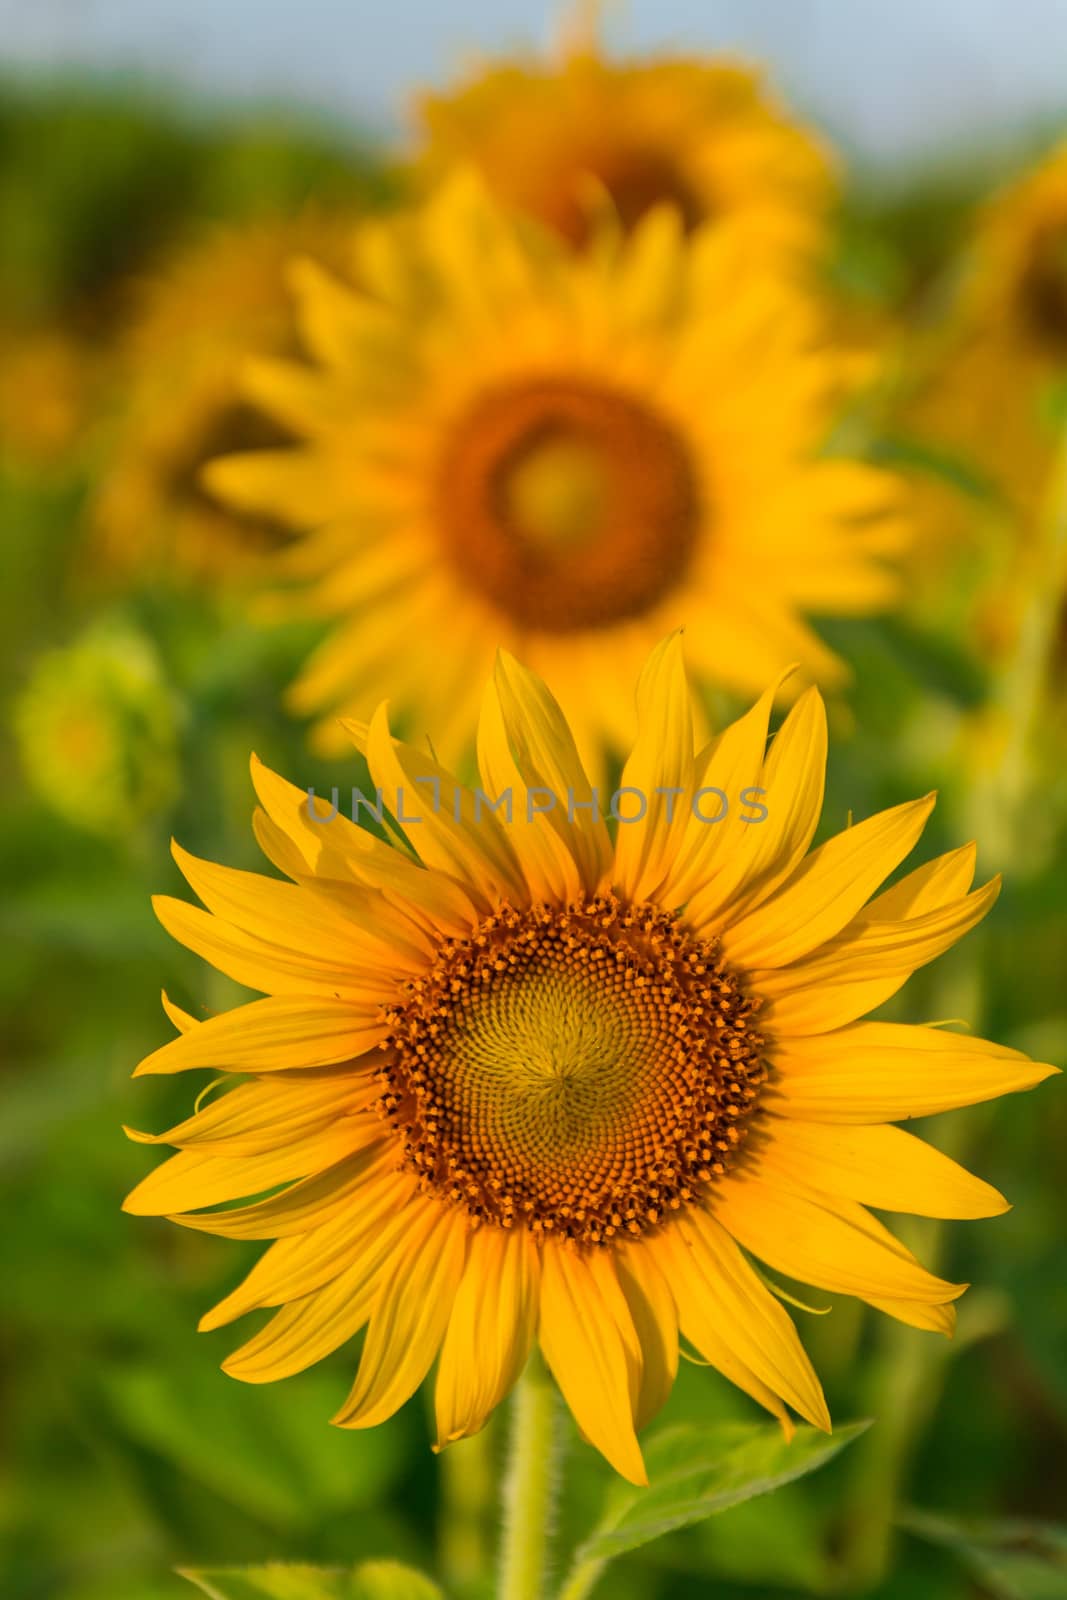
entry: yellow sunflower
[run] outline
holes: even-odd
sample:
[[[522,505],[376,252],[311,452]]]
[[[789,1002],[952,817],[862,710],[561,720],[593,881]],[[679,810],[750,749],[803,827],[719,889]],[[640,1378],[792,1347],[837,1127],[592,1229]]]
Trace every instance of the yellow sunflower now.
[[[1067,145],[1067,141],[1055,148],[1037,167],[1003,189],[986,208],[974,241],[970,280],[965,295],[965,315],[972,325],[986,324],[988,333],[1014,341],[1021,358],[1024,354],[1047,369],[1062,372],[1067,363]]]
[[[278,516],[305,531],[283,565],[306,585],[299,606],[336,624],[291,691],[292,709],[305,714],[336,708],[363,717],[386,692],[419,711],[442,752],[457,753],[475,725],[479,684],[499,642],[525,657],[560,696],[575,682],[583,689],[567,703],[581,750],[591,750],[606,735],[625,750],[633,735],[629,684],[657,637],[691,619],[696,667],[705,678],[750,693],[790,661],[829,686],[842,682],[845,669],[806,623],[804,613],[862,613],[890,602],[896,589],[880,558],[899,547],[906,532],[897,479],[863,462],[818,455],[851,362],[824,339],[815,307],[775,274],[753,271],[747,247],[712,224],[687,238],[669,207],[651,213],[626,241],[609,229],[581,256],[499,210],[477,178],[464,174],[419,211],[360,231],[355,289],[305,261],[294,272],[302,333],[316,365],[260,362],[249,371],[246,391],[304,443],[300,448],[220,459],[203,474],[210,491],[247,516]],[[337,737],[333,718],[321,726],[324,744]]]
[[[13,705],[12,725],[25,774],[32,789],[50,810],[75,826],[106,837],[126,839],[137,826],[172,805],[180,786],[179,738],[183,713],[150,639],[120,620],[100,619],[67,646],[45,652],[36,659],[28,681]]]
[[[115,385],[118,401],[100,467],[100,487],[91,512],[98,547],[105,561],[123,570],[166,567],[201,575],[238,576],[254,570],[265,554],[288,539],[288,531],[267,517],[244,518],[213,503],[197,478],[204,461],[223,450],[277,446],[289,437],[243,402],[235,377],[242,361],[252,355],[289,355],[297,346],[284,268],[294,253],[312,250],[340,268],[352,222],[310,213],[301,217],[221,228],[193,245],[142,290],[118,364]]]
[[[932,341],[921,364],[916,397],[907,417],[912,429],[962,461],[989,491],[991,518],[1015,519],[1012,527],[993,527],[993,540],[1016,537],[1024,547],[1029,540],[1025,524],[1039,510],[1062,427],[1048,404],[1050,388],[1067,380],[1067,141],[1052,151],[1038,166],[996,194],[981,213],[964,260],[958,296],[949,313],[942,341]],[[933,509],[946,523],[952,544],[970,550],[976,516],[975,500],[955,499],[955,514],[947,493],[941,493]]]
[[[776,247],[809,248],[818,240],[836,186],[833,158],[817,136],[795,123],[769,92],[756,71],[732,61],[666,57],[618,62],[606,59],[588,29],[578,29],[552,60],[524,59],[488,64],[453,91],[420,94],[415,107],[420,138],[417,160],[428,180],[435,180],[457,163],[468,163],[480,171],[500,202],[535,216],[573,245],[587,239],[592,219],[606,199],[624,227],[631,228],[659,203],[672,203],[689,229],[708,220],[742,223]]]
[[[166,1002],[180,1035],[140,1063],[139,1074],[206,1068],[241,1081],[164,1135],[134,1137],[179,1148],[128,1196],[126,1208],[232,1238],[276,1240],[246,1278],[202,1322],[209,1329],[267,1307],[273,1315],[224,1365],[236,1378],[263,1383],[307,1368],[366,1328],[356,1383],[334,1421],[357,1428],[383,1422],[414,1392],[436,1360],[437,1446],[479,1430],[538,1344],[583,1433],[627,1479],[644,1479],[637,1429],[662,1406],[675,1380],[679,1335],[789,1428],[787,1406],[822,1429],[830,1424],[820,1385],[784,1307],[752,1262],[866,1302],[908,1324],[949,1334],[962,1285],[931,1276],[866,1207],[959,1217],[992,1216],[1007,1205],[997,1192],[892,1122],[1030,1087],[1054,1072],[1009,1049],[940,1028],[858,1020],[979,921],[998,894],[996,881],[972,892],[974,848],[951,851],[868,899],[919,840],[933,796],[872,816],[808,853],[822,803],[826,729],[819,692],[805,691],[766,750],[773,690],[706,748],[697,749],[678,635],[655,649],[638,684],[639,732],[618,792],[596,804],[565,719],[540,679],[502,655],[486,693],[479,734],[480,788],[464,789],[426,755],[391,736],[385,708],[353,732],[408,847],[393,846],[346,820],[312,817],[305,794],[254,761],[257,838],[288,883],[175,854],[206,911],[164,897],[156,911],[176,939],[264,997],[200,1024]],[[620,816],[615,839],[600,811]]]

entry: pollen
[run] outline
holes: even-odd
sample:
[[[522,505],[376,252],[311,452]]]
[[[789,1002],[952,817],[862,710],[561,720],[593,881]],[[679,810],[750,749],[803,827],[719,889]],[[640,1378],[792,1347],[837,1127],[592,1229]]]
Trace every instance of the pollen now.
[[[503,908],[483,921],[468,938],[444,940],[429,972],[409,984],[406,1001],[389,1009],[390,1035],[384,1044],[382,1112],[403,1138],[406,1164],[443,1197],[468,1208],[473,1221],[503,1227],[524,1226],[590,1246],[644,1233],[691,1201],[734,1161],[766,1073],[762,1038],[753,1025],[759,1002],[745,993],[741,977],[722,962],[716,943],[689,936],[675,919],[654,907],[601,896],[559,907]]]

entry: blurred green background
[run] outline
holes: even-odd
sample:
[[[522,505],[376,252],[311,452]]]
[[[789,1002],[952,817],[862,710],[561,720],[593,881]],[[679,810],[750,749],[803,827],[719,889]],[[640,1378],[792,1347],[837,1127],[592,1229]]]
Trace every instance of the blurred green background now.
[[[277,1386],[246,1388],[218,1371],[234,1333],[196,1334],[197,1317],[247,1270],[240,1246],[120,1213],[120,1199],[157,1158],[122,1138],[122,1123],[152,1130],[180,1119],[192,1098],[186,1081],[128,1081],[134,1063],[171,1033],[158,1007],[160,985],[194,1014],[232,1002],[238,991],[169,941],[151,917],[150,893],[183,891],[166,849],[169,834],[207,858],[252,866],[250,749],[300,784],[352,784],[359,772],[315,763],[278,704],[308,641],[300,627],[257,627],[235,586],[196,584],[177,565],[117,576],[93,543],[91,505],[128,400],[129,369],[113,353],[160,264],[230,221],[250,225],[314,208],[357,213],[387,202],[396,187],[379,155],[343,129],[257,114],[218,119],[120,89],[0,85],[0,365],[0,642],[8,716],[0,756],[0,853],[4,870],[2,1232],[4,1434],[0,1591],[6,1600],[177,1600],[190,1591],[173,1567],[282,1559],[328,1561],[390,1554],[441,1572],[455,1595],[486,1593],[476,1571],[494,1535],[503,1425],[435,1460],[421,1394],[389,1425],[353,1435],[326,1426],[350,1382],[351,1353]],[[1067,1593],[1062,1537],[1067,1459],[1067,1279],[1062,1238],[1067,1102],[1054,1083],[1036,1094],[939,1119],[928,1135],[1006,1192],[1015,1210],[986,1224],[913,1224],[908,1241],[950,1277],[972,1282],[955,1344],[882,1323],[841,1301],[828,1317],[796,1313],[838,1420],[874,1416],[877,1425],[823,1472],[639,1552],[610,1571],[602,1592],[616,1600],[681,1600],[707,1593],[747,1600],[837,1592],[884,1600],[1052,1600]],[[837,707],[824,831],[933,786],[944,790],[926,854],[968,837],[975,809],[958,738],[990,692],[980,650],[928,618],[835,625],[832,640],[856,668],[855,691]],[[894,1014],[917,1022],[956,1014],[950,996],[982,1032],[1056,1062],[1067,1057],[1067,830],[1054,723],[1043,731],[1048,768],[1026,798],[1023,850],[980,854],[980,866],[1010,868],[1006,890],[985,931],[909,988]],[[947,262],[989,174],[978,165],[954,178],[884,194],[860,184],[847,203],[829,275],[859,325],[893,326]],[[685,1366],[666,1419],[752,1418],[755,1408],[714,1374]],[[572,1439],[563,1532],[587,1528],[608,1478],[603,1462]],[[909,442],[875,430],[871,449],[906,462]],[[40,350],[63,346],[40,393],[10,371],[50,372]]]

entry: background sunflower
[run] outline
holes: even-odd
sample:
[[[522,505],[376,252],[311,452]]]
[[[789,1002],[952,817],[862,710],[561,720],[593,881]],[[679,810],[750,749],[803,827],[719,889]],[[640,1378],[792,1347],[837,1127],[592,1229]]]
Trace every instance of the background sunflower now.
[[[820,248],[826,214],[835,194],[835,163],[827,145],[789,116],[754,70],[741,64],[666,57],[622,62],[607,58],[590,28],[577,23],[566,31],[554,59],[519,59],[487,65],[448,92],[424,92],[416,100],[418,165],[428,180],[439,179],[457,164],[476,167],[500,202],[538,218],[572,244],[582,244],[605,200],[625,228],[633,228],[658,204],[673,203],[689,230],[712,218],[759,232],[768,246],[799,252]]]
[[[478,178],[458,175],[419,210],[356,235],[354,288],[308,263],[294,272],[301,329],[314,366],[259,362],[249,369],[245,392],[298,437],[296,448],[217,459],[203,474],[209,490],[250,518],[277,516],[305,535],[281,564],[305,581],[300,609],[332,619],[332,633],[304,668],[289,698],[294,709],[367,715],[376,693],[390,693],[417,729],[457,754],[472,741],[478,677],[499,645],[520,649],[563,699],[583,750],[596,760],[607,739],[623,749],[633,728],[627,678],[664,628],[691,625],[695,667],[712,684],[748,690],[796,660],[806,676],[837,686],[848,672],[807,623],[808,614],[863,614],[888,604],[895,592],[888,560],[906,541],[902,483],[872,464],[823,451],[851,366],[809,297],[766,265],[761,245],[710,224],[687,238],[669,205],[654,211],[624,240],[608,227],[576,258],[495,206]],[[336,744],[336,715],[318,723],[319,742]]]

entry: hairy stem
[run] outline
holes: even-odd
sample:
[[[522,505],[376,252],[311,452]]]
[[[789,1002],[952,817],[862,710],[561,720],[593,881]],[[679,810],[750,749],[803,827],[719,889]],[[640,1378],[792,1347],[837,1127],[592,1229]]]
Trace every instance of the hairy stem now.
[[[498,1600],[543,1600],[556,1497],[559,1420],[559,1404],[555,1389],[539,1357],[532,1356],[512,1398],[510,1454],[503,1490],[504,1523]]]
[[[475,1591],[490,1567],[487,1508],[492,1499],[495,1486],[493,1465],[492,1428],[491,1424],[472,1437],[449,1445],[442,1455],[442,1505],[439,1541],[442,1573],[450,1591],[458,1595]]]

